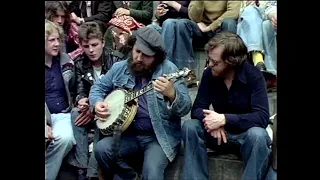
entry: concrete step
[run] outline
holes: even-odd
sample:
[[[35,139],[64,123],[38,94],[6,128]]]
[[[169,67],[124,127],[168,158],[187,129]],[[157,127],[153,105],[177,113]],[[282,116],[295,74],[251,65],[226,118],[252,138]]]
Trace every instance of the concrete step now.
[[[243,167],[243,162],[236,156],[231,154],[229,155],[209,155],[208,163],[209,171],[209,180],[240,180],[241,178]],[[180,180],[181,173],[183,168],[184,158],[183,154],[179,154],[176,158],[173,163],[168,166],[165,173],[165,180]]]

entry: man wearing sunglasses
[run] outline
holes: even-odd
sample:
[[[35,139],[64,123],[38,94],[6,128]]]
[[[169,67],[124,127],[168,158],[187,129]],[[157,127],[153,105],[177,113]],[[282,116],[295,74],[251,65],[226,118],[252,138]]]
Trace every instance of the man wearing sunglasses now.
[[[97,176],[97,164],[93,154],[89,159],[88,134],[89,129],[95,129],[95,124],[93,121],[93,116],[89,108],[88,98],[90,89],[96,80],[102,77],[111,67],[117,61],[121,60],[121,56],[118,56],[112,52],[112,50],[104,48],[104,43],[103,34],[98,23],[94,22],[84,22],[79,28],[78,32],[80,45],[85,53],[76,59],[75,60],[75,77],[76,81],[74,89],[75,89],[75,101],[74,103],[76,107],[71,111],[71,120],[73,127],[74,136],[76,140],[76,144],[68,158],[68,163],[78,168],[78,179],[85,179],[87,175],[92,179]],[[95,143],[99,138],[99,133],[96,129],[94,139]]]
[[[209,67],[205,69],[191,113],[192,120],[187,120],[182,126],[182,135],[185,149],[184,158],[184,164],[182,176],[183,180],[199,179],[204,180],[208,179],[209,170],[208,164],[207,147],[219,152],[240,152],[244,163],[244,171],[241,179],[253,179],[260,180],[265,177],[268,168],[271,140],[266,130],[269,120],[269,113],[268,100],[265,81],[262,72],[247,62],[247,48],[241,38],[237,35],[230,32],[221,32],[209,41],[205,47],[209,61]],[[213,109],[208,109],[212,105]]]

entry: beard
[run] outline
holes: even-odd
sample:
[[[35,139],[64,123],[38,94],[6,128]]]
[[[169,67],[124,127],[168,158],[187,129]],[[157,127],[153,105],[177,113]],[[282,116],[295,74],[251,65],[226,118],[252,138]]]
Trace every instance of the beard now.
[[[150,65],[152,66],[147,66],[141,62],[134,62],[133,59],[132,53],[129,54],[128,63],[128,68],[131,74],[135,76],[146,77],[152,76],[153,73],[157,65],[157,62],[155,61]]]

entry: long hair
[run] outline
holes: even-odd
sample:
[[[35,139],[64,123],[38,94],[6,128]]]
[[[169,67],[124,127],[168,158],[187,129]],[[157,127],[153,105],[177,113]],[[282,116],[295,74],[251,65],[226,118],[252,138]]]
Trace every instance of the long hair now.
[[[66,31],[68,27],[68,25],[70,21],[70,15],[71,13],[67,2],[65,1],[45,1],[45,19],[50,20],[48,21],[53,21],[54,16],[56,16],[58,11],[61,11],[65,13],[65,21],[63,25],[64,32],[65,31]]]

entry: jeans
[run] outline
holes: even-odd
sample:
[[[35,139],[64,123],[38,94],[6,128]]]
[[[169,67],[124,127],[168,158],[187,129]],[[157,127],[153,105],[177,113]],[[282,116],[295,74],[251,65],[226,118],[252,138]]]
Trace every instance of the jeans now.
[[[268,172],[265,180],[277,180],[277,171],[271,166],[270,165],[269,170]]]
[[[270,20],[264,20],[262,24],[262,29],[263,45],[265,52],[265,64],[267,71],[271,72],[272,74],[277,75],[277,54],[276,50],[277,50],[276,44],[277,46],[276,30],[273,28]]]
[[[251,5],[246,7],[240,15],[238,22],[237,29],[237,33],[242,39],[246,45],[248,49],[249,53],[251,51],[258,51],[263,52],[262,31],[261,31],[263,19],[262,14],[263,14],[260,8],[259,7],[251,6]]]
[[[236,20],[228,18],[224,19],[222,23],[220,28],[215,31],[211,31],[206,33],[201,32],[196,22],[188,19],[175,19],[169,18],[164,21],[162,25],[162,29],[160,30],[159,27],[154,25],[150,26],[155,29],[159,32],[160,31],[164,39],[165,48],[167,55],[167,59],[171,61],[180,69],[186,67],[192,70],[196,70],[197,63],[194,58],[193,43],[192,43],[194,38],[203,38],[206,42],[215,35],[218,31],[230,31],[236,33]]]
[[[142,179],[149,180],[155,179],[160,180],[164,179],[164,173],[165,169],[169,163],[169,161],[158,142],[155,135],[138,135],[134,136],[130,135],[125,135],[123,134],[121,138],[119,153],[117,162],[112,162],[112,151],[113,137],[109,136],[104,138],[97,143],[95,150],[95,155],[99,165],[103,172],[106,177],[105,179],[112,179],[112,177],[115,179],[133,179],[138,175],[134,172],[133,168],[128,165],[124,158],[127,156],[140,152],[144,153],[143,165],[142,170]]]
[[[271,150],[269,147],[272,142],[265,129],[258,127],[252,127],[245,132],[240,134],[232,134],[227,132],[227,143],[225,144],[217,145],[217,139],[213,137],[204,130],[203,123],[199,120],[186,120],[182,126],[182,136],[185,149],[184,156],[184,164],[182,174],[182,180],[191,180],[193,179],[204,180],[208,179],[208,164],[207,147],[212,149],[221,151],[230,150],[227,146],[240,148],[240,152],[244,163],[244,171],[242,177],[243,180],[251,180],[249,179],[261,180],[265,178],[268,168]]]
[[[161,34],[162,32],[162,27],[158,25],[154,24],[151,24],[147,25],[147,27],[151,28],[157,31]]]
[[[94,155],[94,152],[92,152],[90,158],[89,157],[88,136],[88,131],[91,127],[95,127],[94,142],[94,146],[92,147],[95,147],[95,145],[98,141],[100,132],[96,126],[94,121],[91,122],[86,125],[78,126],[75,125],[76,118],[78,117],[80,113],[79,114],[78,108],[73,108],[71,112],[71,119],[74,137],[76,141],[76,144],[69,154],[67,159],[68,163],[79,168],[87,168],[87,177],[98,177],[98,173],[97,168],[98,165]]]
[[[76,143],[73,134],[71,122],[70,113],[59,113],[57,114],[53,114],[51,115],[52,123],[52,128],[53,136],[55,137],[54,141],[51,142],[46,151],[46,159],[45,163],[46,173],[46,180],[55,180],[59,172],[60,168],[61,165],[64,158],[72,148],[75,143]]]

